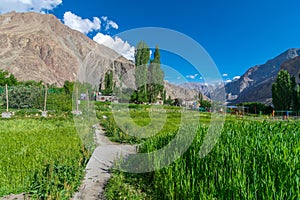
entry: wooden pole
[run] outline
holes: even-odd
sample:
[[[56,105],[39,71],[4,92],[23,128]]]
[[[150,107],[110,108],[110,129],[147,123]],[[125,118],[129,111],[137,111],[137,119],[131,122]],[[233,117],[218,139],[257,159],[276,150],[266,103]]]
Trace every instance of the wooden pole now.
[[[76,87],[76,98],[75,96],[76,100],[76,111],[80,110],[78,108],[78,87]]]
[[[87,107],[89,110],[89,93],[87,88],[86,93],[86,99]]]
[[[44,111],[46,111],[47,98],[48,88],[47,90],[47,85],[45,85],[45,90],[44,103]]]
[[[6,112],[8,112],[8,105],[9,107],[8,98],[8,88],[6,83],[5,87],[6,89]]]

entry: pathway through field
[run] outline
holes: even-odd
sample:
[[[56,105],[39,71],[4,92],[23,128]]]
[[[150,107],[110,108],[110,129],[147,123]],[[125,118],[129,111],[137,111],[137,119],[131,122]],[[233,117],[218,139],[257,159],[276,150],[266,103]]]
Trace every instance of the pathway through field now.
[[[121,157],[125,157],[130,154],[135,154],[135,146],[131,145],[120,144],[116,144],[108,140],[103,131],[101,127],[97,127],[96,132],[96,138],[98,146],[93,153],[86,167],[86,174],[83,182],[80,188],[79,192],[76,193],[73,200],[89,200],[104,199],[104,186],[110,177],[111,176],[108,170],[113,166],[115,160]]]

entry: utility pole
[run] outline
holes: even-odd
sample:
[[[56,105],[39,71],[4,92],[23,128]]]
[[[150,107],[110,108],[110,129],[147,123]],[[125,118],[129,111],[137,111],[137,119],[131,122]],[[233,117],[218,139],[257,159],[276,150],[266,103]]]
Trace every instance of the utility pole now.
[[[2,118],[11,118],[11,114],[8,109],[9,104],[8,100],[9,102],[8,95],[8,88],[7,84],[5,84],[6,98],[6,112],[3,112],[2,114]]]
[[[47,85],[45,86],[45,90],[44,103],[44,111],[46,111],[47,97],[48,90],[47,92],[48,88],[47,90]]]
[[[5,84],[6,94],[6,111],[8,114],[8,105],[9,107],[8,98],[8,88],[7,84]]]
[[[46,105],[47,103],[47,97],[48,89],[46,84],[45,83],[45,87],[44,102],[44,110],[42,111],[42,115],[43,117],[47,117]]]

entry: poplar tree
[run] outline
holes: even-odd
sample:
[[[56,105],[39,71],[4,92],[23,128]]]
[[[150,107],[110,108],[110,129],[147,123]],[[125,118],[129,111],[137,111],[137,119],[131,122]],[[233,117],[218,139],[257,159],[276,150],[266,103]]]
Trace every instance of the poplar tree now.
[[[291,106],[292,100],[292,85],[290,75],[287,70],[280,70],[277,77],[276,81],[273,83],[272,88],[272,98],[273,104],[277,110],[289,110]]]
[[[156,99],[160,92],[161,96],[163,94],[164,84],[164,73],[162,69],[161,68],[160,53],[159,48],[157,45],[156,48],[154,52],[154,56],[153,60],[151,60],[149,68],[148,87],[149,98],[149,102],[151,103],[156,101]]]
[[[135,78],[137,90],[137,95],[136,100],[139,102],[146,102],[148,101],[147,94],[147,83],[148,69],[148,65],[150,58],[150,50],[147,44],[143,41],[142,41],[140,42],[139,42],[135,51],[135,61],[136,67],[135,74]]]

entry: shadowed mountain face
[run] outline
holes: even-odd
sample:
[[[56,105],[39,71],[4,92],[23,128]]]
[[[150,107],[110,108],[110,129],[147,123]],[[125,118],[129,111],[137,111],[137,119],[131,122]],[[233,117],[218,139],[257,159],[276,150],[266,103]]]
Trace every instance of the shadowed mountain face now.
[[[271,103],[272,93],[271,94],[272,83],[275,81],[282,64],[290,61],[300,55],[300,49],[293,48],[295,49],[290,49],[276,57],[268,61],[264,64],[255,66],[247,70],[248,71],[238,79],[230,83],[226,84],[225,88],[227,95],[227,100],[230,104],[234,104],[244,102],[261,102],[269,104]]]
[[[93,41],[80,32],[71,29],[64,25],[53,15],[32,13],[12,13],[0,15],[0,68],[8,71],[12,73],[20,80],[31,80],[42,81],[59,86],[62,86],[65,80],[74,81],[76,80],[88,82],[94,85],[99,85],[101,79],[103,80],[104,74],[109,70],[113,70],[115,74],[114,78],[117,84],[121,85],[120,80],[121,74],[127,74],[122,79],[123,84],[134,89],[134,71],[135,67],[133,62],[127,60],[114,51]]]
[[[287,70],[290,74],[292,76],[296,77],[296,82],[299,83],[300,81],[299,75],[300,73],[300,56],[298,56],[286,62],[281,65],[281,69]]]

